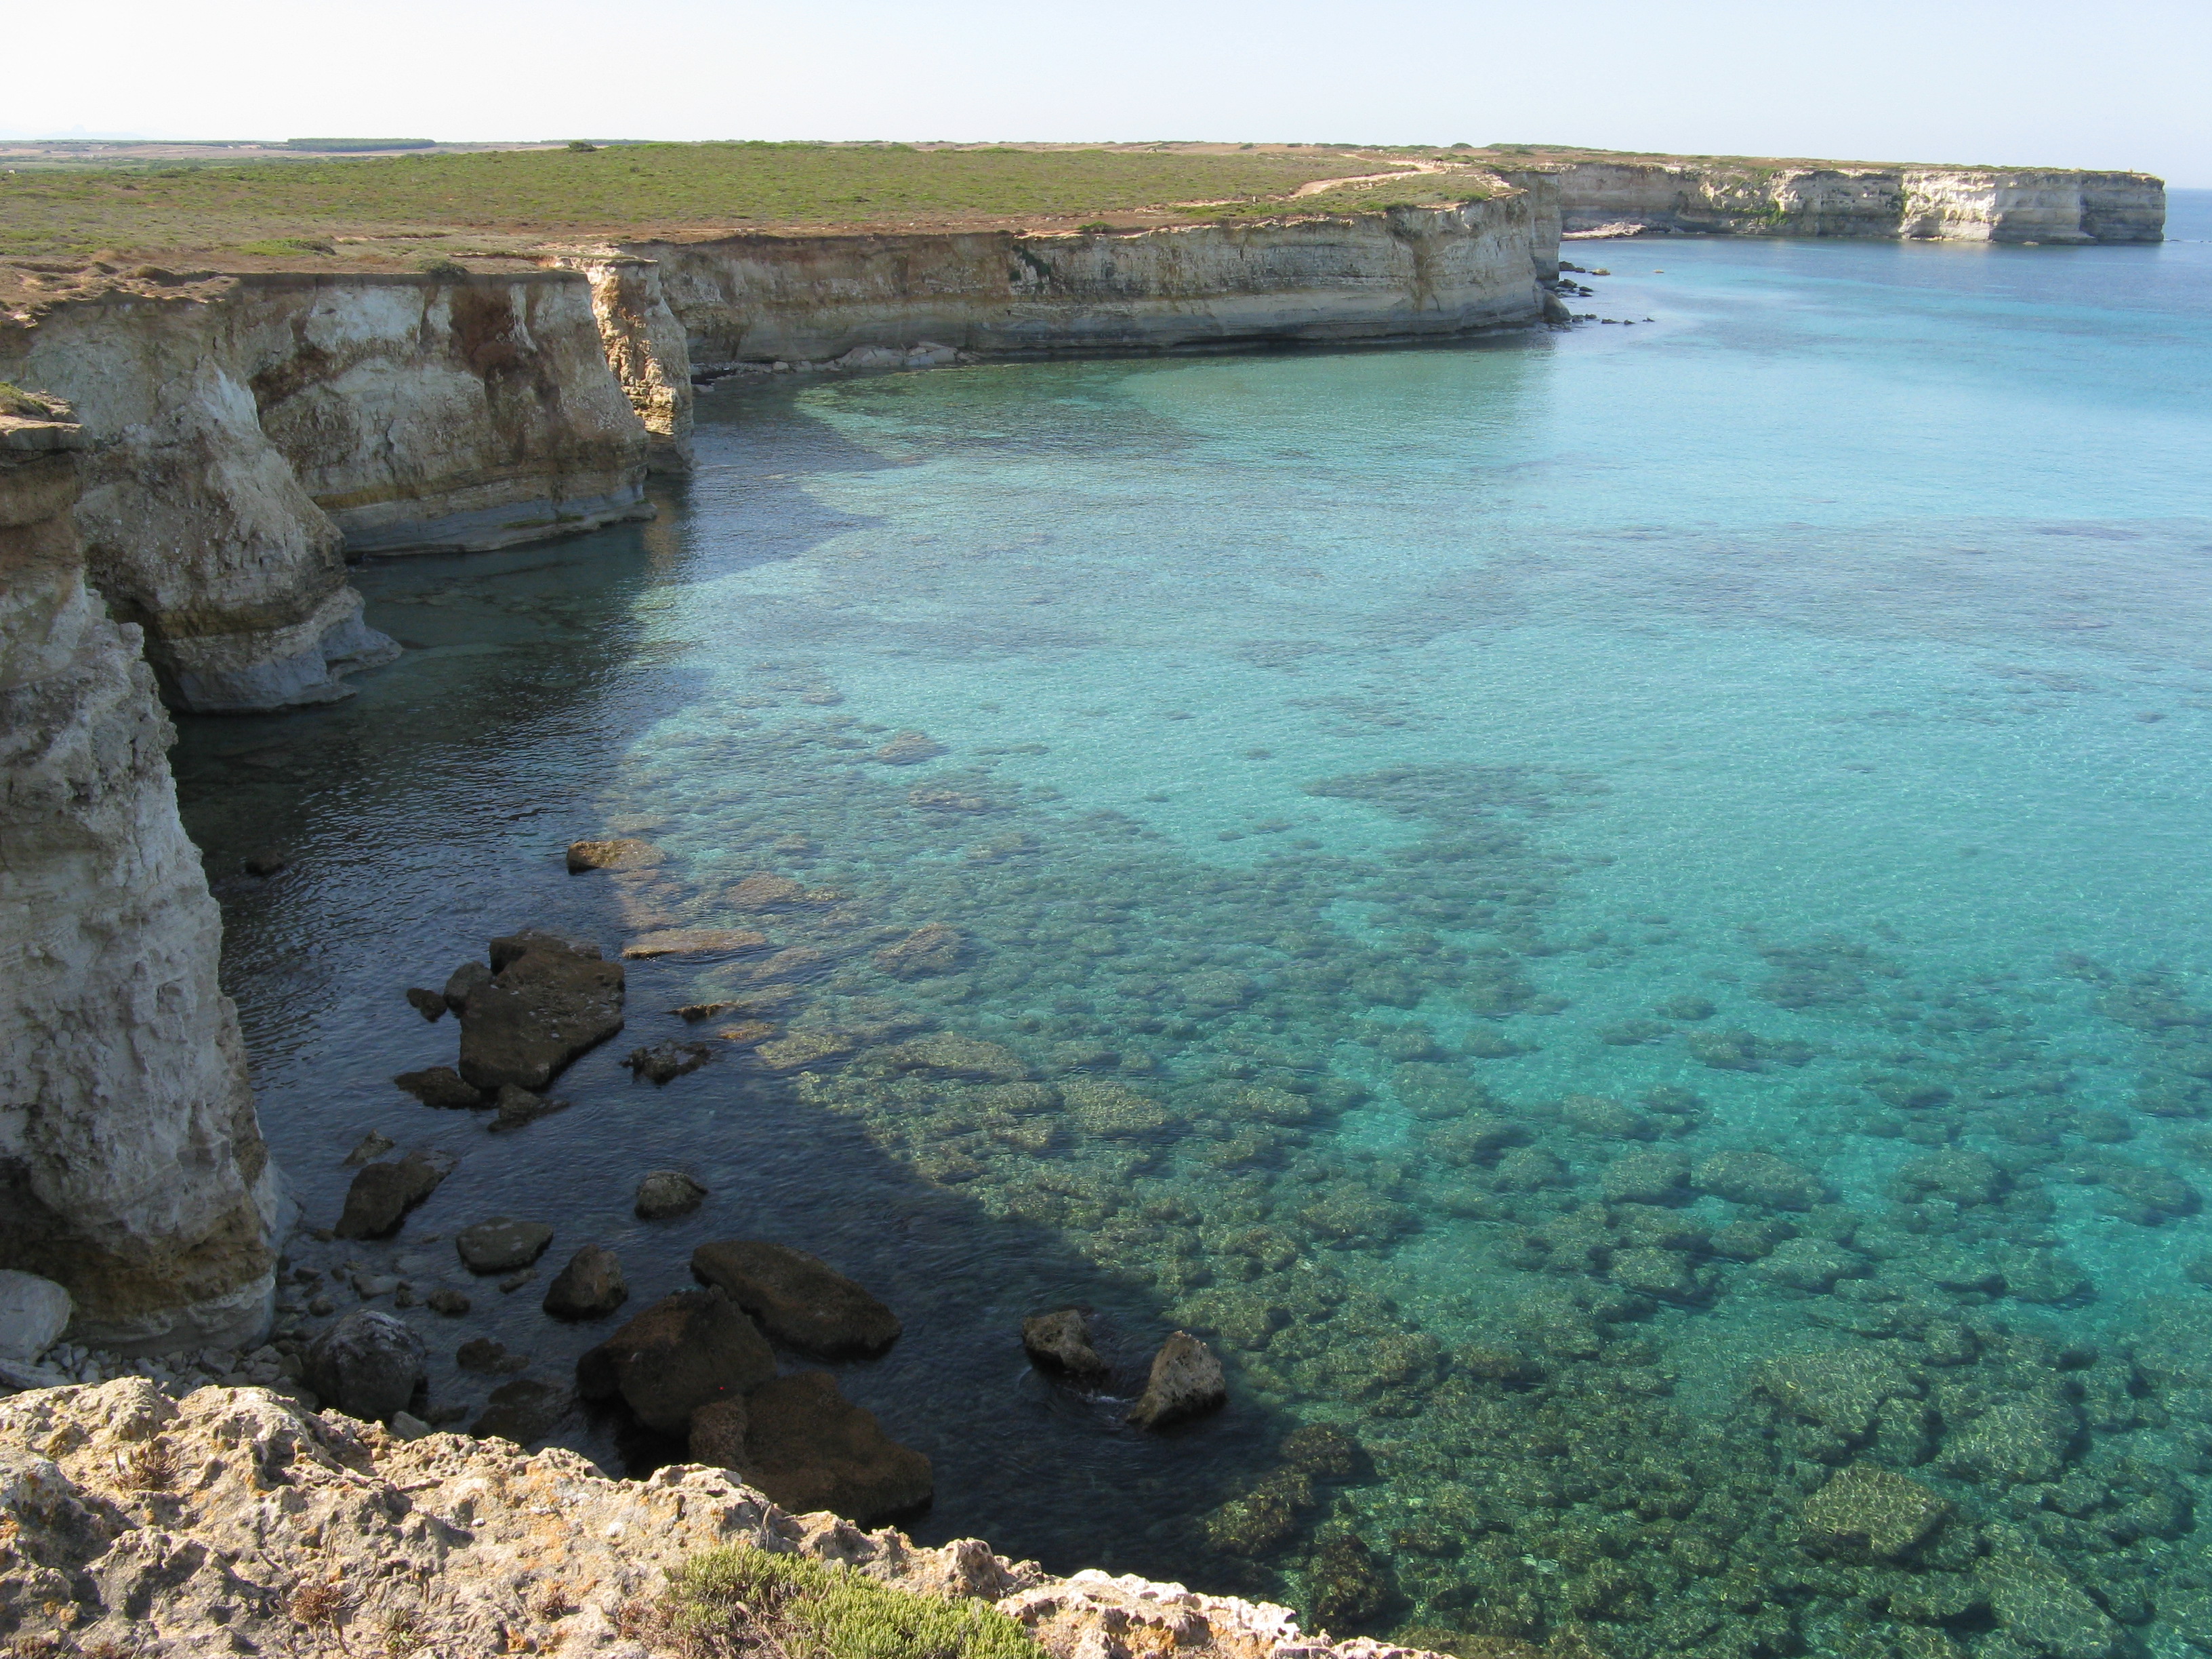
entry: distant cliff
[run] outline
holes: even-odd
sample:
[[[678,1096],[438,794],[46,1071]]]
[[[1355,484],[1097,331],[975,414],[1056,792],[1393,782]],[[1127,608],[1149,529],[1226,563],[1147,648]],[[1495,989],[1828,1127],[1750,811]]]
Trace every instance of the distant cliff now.
[[[2164,181],[2141,173],[1924,167],[1891,167],[1725,160],[1553,159],[1534,161],[1528,170],[1557,180],[1564,234],[1662,232],[1784,236],[1856,237],[2058,244],[2160,241],[2164,235]]]

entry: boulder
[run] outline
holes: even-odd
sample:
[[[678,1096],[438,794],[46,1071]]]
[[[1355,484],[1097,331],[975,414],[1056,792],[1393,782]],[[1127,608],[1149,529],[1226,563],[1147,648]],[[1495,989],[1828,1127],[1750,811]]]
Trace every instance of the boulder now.
[[[902,1323],[889,1309],[858,1285],[813,1256],[765,1240],[726,1240],[702,1244],[692,1253],[691,1272],[703,1283],[720,1287],[738,1306],[754,1316],[772,1340],[823,1360],[872,1357],[887,1350],[901,1334]]]
[[[526,1378],[507,1383],[491,1392],[485,1408],[471,1425],[469,1433],[478,1437],[500,1437],[526,1447],[549,1437],[576,1401],[573,1390],[552,1382]]]
[[[371,1164],[361,1169],[352,1182],[334,1235],[342,1239],[383,1238],[396,1231],[409,1212],[428,1199],[459,1161],[443,1152],[416,1150],[397,1160]]]
[[[426,1372],[427,1350],[422,1340],[401,1320],[382,1312],[363,1309],[349,1313],[314,1339],[305,1354],[303,1379],[325,1406],[366,1420],[382,1420],[405,1408]]]
[[[417,987],[406,989],[405,999],[428,1022],[434,1023],[448,1012],[448,1006],[441,992]]]
[[[467,1083],[450,1066],[436,1066],[396,1075],[392,1082],[428,1106],[449,1109],[477,1109],[487,1105],[483,1091]]]
[[[635,1076],[642,1077],[659,1085],[694,1071],[704,1065],[713,1055],[712,1047],[705,1042],[670,1041],[632,1050],[623,1061]]]
[[[691,1415],[699,1407],[749,1392],[774,1376],[775,1358],[765,1338],[723,1291],[711,1288],[674,1292],[627,1322],[611,1338],[580,1358],[577,1369],[580,1392],[587,1399],[622,1398],[646,1426],[670,1435],[687,1433]]]
[[[544,1311],[555,1317],[569,1320],[592,1320],[611,1315],[627,1297],[628,1292],[622,1266],[616,1254],[595,1243],[580,1248],[551,1283],[542,1304]]]
[[[689,1430],[688,1455],[693,1462],[742,1474],[744,1468],[745,1441],[750,1419],[746,1400],[734,1397],[702,1407],[693,1413]]]
[[[512,1353],[501,1343],[493,1338],[477,1337],[462,1344],[455,1354],[456,1364],[463,1370],[485,1374],[511,1374],[526,1369],[528,1356]]]
[[[747,1396],[743,1473],[747,1483],[794,1514],[829,1510],[863,1526],[874,1526],[918,1510],[929,1502],[934,1485],[929,1458],[889,1438],[872,1413],[845,1399],[835,1378],[826,1372],[812,1371],[768,1382]]]
[[[531,1265],[544,1253],[553,1235],[553,1228],[544,1224],[496,1217],[464,1229],[455,1237],[459,1258],[473,1273],[484,1274],[509,1272]]]
[[[396,1143],[379,1132],[371,1131],[358,1142],[343,1161],[344,1167],[358,1169],[381,1158],[386,1153],[392,1150]]]
[[[459,1071],[465,1080],[487,1090],[508,1085],[539,1091],[576,1057],[622,1029],[625,972],[619,963],[604,962],[596,946],[531,932],[492,940],[493,976],[469,994],[459,1013],[462,1029]]]
[[[638,1218],[649,1220],[665,1219],[689,1214],[699,1208],[710,1190],[685,1172],[670,1170],[650,1171],[640,1182],[635,1199],[635,1213]]]
[[[492,972],[483,961],[471,960],[463,963],[450,975],[443,988],[442,994],[449,1008],[458,1013],[464,1009],[471,995],[490,982]]]
[[[565,1099],[556,1099],[510,1085],[501,1086],[495,1092],[493,1102],[497,1114],[487,1127],[493,1133],[510,1133],[543,1117],[568,1109],[571,1103]]]
[[[72,1315],[73,1304],[68,1290],[54,1281],[24,1272],[0,1269],[0,1360],[27,1363],[35,1359],[59,1340]]]
[[[1227,1399],[1224,1377],[1218,1359],[1205,1343],[1182,1331],[1170,1335],[1153,1359],[1145,1391],[1127,1419],[1141,1429],[1155,1430],[1222,1408]]]
[[[964,939],[958,930],[942,923],[932,923],[915,932],[903,939],[875,951],[872,960],[879,970],[898,979],[951,973],[957,969]]]
[[[1081,1310],[1069,1308],[1025,1318],[1021,1329],[1023,1346],[1030,1360],[1042,1370],[1085,1378],[1103,1377],[1109,1369],[1092,1346],[1087,1315]]]

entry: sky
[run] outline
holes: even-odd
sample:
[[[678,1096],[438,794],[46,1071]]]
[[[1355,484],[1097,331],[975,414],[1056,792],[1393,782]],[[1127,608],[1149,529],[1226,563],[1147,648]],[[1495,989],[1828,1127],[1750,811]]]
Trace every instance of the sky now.
[[[1420,143],[1535,142],[1681,152],[2142,169],[2184,187],[2212,187],[2212,3],[2203,0],[1582,0],[1571,6],[1488,0],[1125,0],[1081,8],[1018,0],[659,0],[649,6],[521,0],[104,0],[92,52],[82,9],[20,7],[8,22],[11,77],[0,137],[94,133],[170,137],[410,137],[453,140],[567,138],[1206,139]]]

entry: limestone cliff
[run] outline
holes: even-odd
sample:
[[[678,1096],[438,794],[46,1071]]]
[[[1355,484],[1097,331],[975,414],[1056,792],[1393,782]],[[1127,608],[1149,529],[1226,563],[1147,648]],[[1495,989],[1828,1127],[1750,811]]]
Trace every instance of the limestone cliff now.
[[[179,821],[165,752],[173,738],[132,626],[110,621],[85,585],[82,550],[70,516],[84,430],[62,421],[0,414],[0,1267],[28,1270],[65,1285],[76,1303],[73,1337],[127,1351],[246,1340],[266,1326],[272,1291],[276,1181],[256,1121],[234,1007],[216,985],[221,918]]]
[[[1564,232],[1571,236],[1601,229],[1796,236],[1834,236],[2052,243],[2155,241],[2162,239],[2165,210],[2163,182],[2149,175],[2122,173],[1731,161],[1598,160],[1550,162],[1542,167],[1559,181]]]
[[[656,473],[684,473],[690,467],[693,397],[685,330],[667,303],[659,265],[649,260],[623,255],[601,258],[563,257],[556,264],[583,271],[592,283],[592,306],[605,357],[648,435],[648,469]]]
[[[46,386],[71,399],[94,441],[81,515],[93,581],[117,616],[143,627],[149,658],[176,707],[216,712],[284,707],[347,695],[337,677],[395,654],[396,647],[363,626],[343,569],[349,555],[494,548],[642,515],[647,436],[603,350],[590,280],[577,272],[533,270],[495,277],[259,276],[192,283],[170,293],[116,291],[0,322],[0,380]]]
[[[634,1659],[702,1653],[708,1646],[659,1617],[668,1570],[699,1551],[738,1544],[842,1563],[906,1590],[991,1601],[1032,1634],[1052,1659],[1432,1659],[1412,1649],[1303,1633],[1287,1609],[1093,1571],[1058,1579],[971,1540],[923,1549],[893,1530],[866,1534],[826,1513],[795,1517],[719,1469],[678,1465],[642,1481],[610,1480],[583,1457],[556,1448],[526,1456],[511,1443],[439,1433],[412,1440],[333,1413],[312,1415],[261,1389],[202,1389],[179,1403],[137,1379],[24,1394],[0,1402],[0,1639],[14,1652],[196,1659],[216,1652],[419,1653],[455,1656],[523,1652]],[[1597,1659],[1571,1637],[1543,1650],[1502,1640],[1485,1648],[1492,1659]]]
[[[686,331],[693,363],[704,369],[744,362],[833,360],[858,348],[907,346],[921,341],[989,355],[1160,349],[1271,343],[1439,337],[1536,321],[1542,313],[1538,279],[1555,269],[1547,181],[1536,189],[1503,188],[1493,198],[1454,205],[1115,233],[745,235],[700,242],[625,243],[623,252],[656,264],[668,306]]]

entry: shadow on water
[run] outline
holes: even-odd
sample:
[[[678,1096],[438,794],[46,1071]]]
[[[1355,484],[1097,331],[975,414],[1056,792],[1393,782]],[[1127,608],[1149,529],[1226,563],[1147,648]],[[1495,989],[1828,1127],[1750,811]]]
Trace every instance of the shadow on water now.
[[[400,663],[359,678],[351,701],[277,717],[182,720],[174,759],[182,809],[226,912],[225,987],[240,1004],[265,1132],[302,1212],[288,1262],[326,1279],[286,1292],[356,1306],[353,1279],[465,1288],[473,1310],[457,1320],[404,1310],[432,1348],[431,1407],[476,1409],[514,1374],[466,1372],[455,1361],[464,1340],[489,1336],[530,1361],[525,1377],[568,1382],[576,1357],[619,1322],[565,1327],[539,1311],[545,1281],[577,1247],[598,1242],[624,1259],[633,1312],[690,1280],[690,1250],[711,1237],[769,1237],[819,1254],[867,1285],[901,1314],[907,1334],[881,1361],[835,1367],[848,1394],[935,1463],[938,1500],[914,1528],[925,1539],[976,1534],[1063,1571],[1096,1564],[1164,1576],[1191,1569],[1181,1520],[1248,1486],[1279,1429],[1256,1405],[1165,1436],[1139,1436],[1119,1422],[1127,1401],[1084,1401],[1033,1373],[1018,1340],[1023,1316],[1070,1303],[1094,1306],[1136,1344],[1167,1331],[1158,1297],[1066,1249],[1053,1228],[993,1216],[885,1154],[856,1122],[797,1101],[788,1084],[731,1058],[659,1088],[633,1079],[621,1059],[632,1045],[699,1033],[669,1012],[689,998],[687,969],[653,961],[630,964],[627,1029],[565,1073],[551,1092],[571,1108],[511,1135],[487,1135],[483,1115],[431,1110],[392,1086],[396,1072],[453,1061],[453,1023],[424,1024],[400,995],[410,984],[436,985],[494,934],[544,927],[618,946],[627,924],[606,878],[568,876],[560,854],[569,841],[603,833],[610,784],[665,712],[704,696],[708,671],[653,636],[653,620],[687,582],[800,553],[854,524],[772,474],[884,465],[813,422],[781,422],[735,465],[709,468],[692,488],[724,514],[714,550],[695,546],[681,495],[668,492],[659,522],[497,554],[384,562],[356,571],[371,622],[408,646]],[[459,1154],[458,1170],[388,1243],[318,1242],[343,1203],[350,1148],[368,1135]],[[498,1213],[552,1222],[556,1236],[534,1279],[511,1291],[462,1272],[448,1241],[457,1229]],[[572,1411],[550,1438],[635,1474],[683,1451]],[[630,1210],[636,1178],[659,1166],[690,1170],[714,1190],[700,1212],[672,1222],[640,1223]],[[240,873],[246,855],[272,848],[289,862],[268,881]]]

